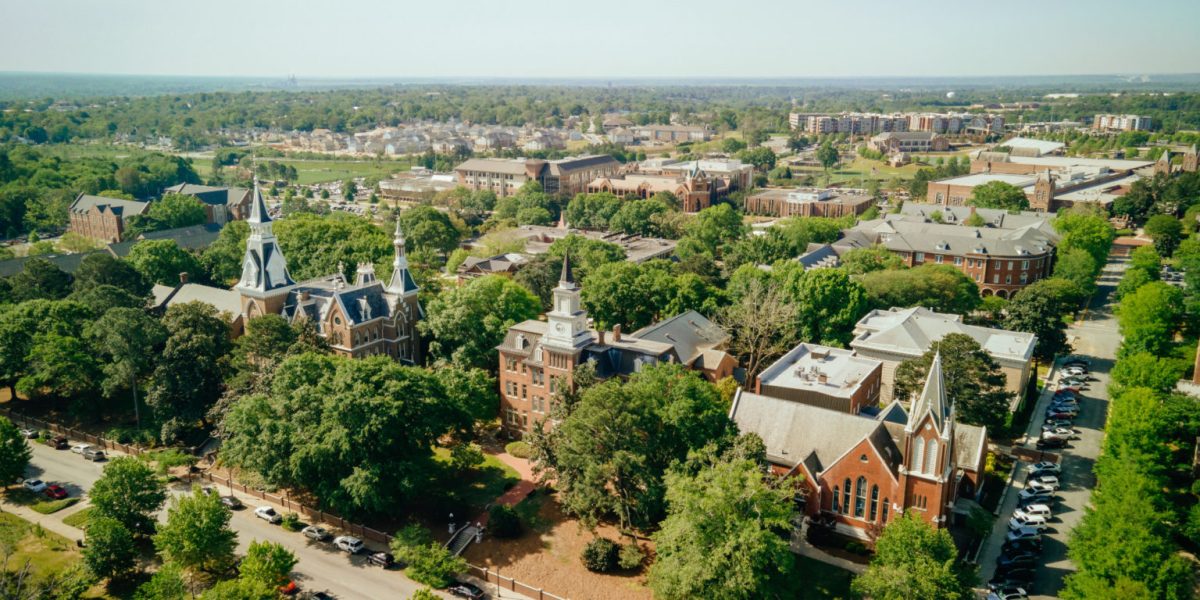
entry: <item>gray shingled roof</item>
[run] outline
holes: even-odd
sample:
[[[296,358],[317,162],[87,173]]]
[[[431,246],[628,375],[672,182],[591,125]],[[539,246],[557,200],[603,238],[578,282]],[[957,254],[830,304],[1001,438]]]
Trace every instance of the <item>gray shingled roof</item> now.
[[[632,337],[647,341],[655,341],[672,345],[683,364],[690,364],[707,350],[722,344],[729,339],[729,335],[715,324],[694,310],[689,310],[669,319],[647,326],[633,333]]]
[[[106,207],[122,218],[143,214],[149,207],[150,203],[143,201],[110,198],[99,196],[80,194],[69,208],[70,212],[85,212],[98,207]]]
[[[1016,229],[1000,229],[985,227],[966,227],[957,225],[895,220],[876,219],[862,222],[850,230],[874,244],[880,244],[892,251],[917,252],[960,255],[977,254],[994,257],[1015,258],[1034,256],[1045,253],[1056,244],[1056,239],[1034,225],[1029,225]]]

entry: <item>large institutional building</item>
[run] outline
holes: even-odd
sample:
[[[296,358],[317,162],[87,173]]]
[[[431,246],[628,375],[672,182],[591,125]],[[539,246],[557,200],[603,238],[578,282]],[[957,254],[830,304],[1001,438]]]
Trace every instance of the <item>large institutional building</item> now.
[[[933,361],[923,388],[907,412],[895,401],[878,413],[854,414],[801,401],[738,390],[729,415],[743,433],[757,433],[764,442],[773,473],[794,477],[805,515],[831,519],[837,532],[865,539],[903,512],[912,512],[937,528],[948,525],[959,497],[974,497],[980,488],[986,453],[987,429],[956,422],[953,398],[946,398],[940,354]]]
[[[145,214],[151,203],[143,201],[110,198],[80,193],[69,207],[69,222],[68,231],[105,243],[116,243],[124,240],[128,220],[135,216]]]
[[[689,311],[629,334],[623,334],[618,324],[611,332],[589,328],[587,316],[581,304],[581,288],[575,283],[568,257],[564,259],[559,283],[553,292],[552,307],[543,320],[527,320],[510,328],[498,349],[499,358],[500,412],[504,429],[509,436],[518,437],[533,430],[537,423],[548,417],[556,391],[573,385],[572,374],[576,366],[587,363],[594,367],[597,377],[603,379],[636,373],[646,366],[670,362],[679,363],[701,372],[711,382],[733,374],[738,362],[725,351],[729,335],[695,311]]]
[[[588,184],[598,178],[613,175],[620,169],[621,164],[610,155],[590,155],[549,161],[538,159],[471,158],[455,168],[458,184],[475,191],[490,190],[500,197],[514,195],[526,182],[537,181],[548,194],[569,197],[587,191]]]

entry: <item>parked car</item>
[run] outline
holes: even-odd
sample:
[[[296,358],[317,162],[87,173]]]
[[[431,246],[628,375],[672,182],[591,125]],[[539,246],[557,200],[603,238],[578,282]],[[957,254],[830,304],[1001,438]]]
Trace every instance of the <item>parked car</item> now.
[[[1057,449],[1067,447],[1067,440],[1060,438],[1044,438],[1038,440],[1035,446],[1039,449]]]
[[[987,595],[987,600],[1019,600],[1027,598],[1028,596],[1024,588],[1016,586],[1006,586],[992,591]]]
[[[1010,586],[1016,586],[1028,589],[1032,587],[1036,574],[1036,569],[1028,567],[1019,567],[1021,568],[1006,569],[1001,573],[997,573],[995,577],[989,582],[989,589]]]
[[[368,561],[372,564],[378,565],[386,569],[391,567],[395,564],[395,560],[392,554],[385,552],[376,552],[368,555]]]
[[[1073,421],[1066,419],[1046,419],[1043,423],[1043,428],[1048,427],[1060,427],[1073,428]]]
[[[1068,440],[1072,439],[1073,435],[1069,430],[1062,432],[1054,430],[1047,431],[1046,429],[1041,432],[1041,439],[1044,440],[1053,439]]]
[[[69,494],[65,488],[55,484],[50,484],[44,490],[44,495],[52,499],[57,500],[67,498]]]
[[[1039,504],[1045,505],[1053,509],[1056,501],[1055,497],[1051,495],[1037,496],[1036,495],[1028,498],[1025,498],[1018,496],[1017,504],[1017,508],[1024,508],[1032,505]]]
[[[256,508],[254,512],[257,517],[265,520],[273,524],[279,523],[282,519],[281,515],[274,510],[273,507],[267,506],[263,506]]]
[[[356,554],[363,549],[363,542],[358,538],[351,536],[339,536],[333,540],[335,547],[351,554]]]
[[[1040,531],[1044,531],[1047,527],[1046,519],[1042,517],[1031,516],[1023,517],[1013,515],[1009,521],[1009,530],[1016,531],[1025,528],[1031,528]]]
[[[1026,517],[1031,516],[1037,516],[1049,520],[1053,515],[1052,511],[1047,504],[1031,504],[1023,507],[1019,507],[1014,510],[1014,516]]]
[[[233,496],[223,496],[221,499],[221,503],[226,507],[232,510],[236,510],[240,509],[244,507],[243,503],[237,498]]]
[[[1049,484],[1036,480],[1026,482],[1026,489],[1037,490],[1045,490],[1051,493],[1056,492],[1060,487],[1056,484]]]
[[[328,531],[322,527],[314,525],[310,525],[302,529],[302,534],[310,539],[317,541],[323,541],[329,537],[330,535]]]
[[[299,597],[305,600],[334,600],[334,596],[327,592],[323,591],[319,591],[315,592],[305,592]]]
[[[1054,491],[1047,489],[1034,489],[1030,488],[1019,491],[1018,498],[1022,500],[1027,499],[1031,499],[1039,501],[1043,501],[1054,496]]]
[[[38,437],[40,432],[34,429],[28,428],[19,430],[22,436],[27,439],[33,439]]]
[[[1061,467],[1058,463],[1046,461],[1031,464],[1029,469],[1031,474],[1056,474],[1061,473]]]
[[[487,597],[483,590],[474,584],[458,581],[447,588],[447,592],[456,597],[472,600],[481,600]]]
[[[104,461],[107,458],[104,451],[98,448],[93,447],[89,447],[83,450],[82,455],[84,459],[94,462]]]
[[[78,443],[70,447],[70,451],[78,454],[82,454],[85,449],[92,448],[91,444],[83,443]]]
[[[47,484],[43,481],[39,479],[31,479],[23,481],[23,487],[33,493],[41,493],[47,488]]]
[[[1025,552],[1040,552],[1042,549],[1042,541],[1039,537],[1034,539],[1024,539],[1004,542],[1001,549],[1002,553]]]
[[[1020,566],[1036,566],[1039,557],[1037,555],[1028,553],[1021,553],[1023,554],[1003,555],[997,558],[997,567],[1010,568]]]
[[[62,450],[70,447],[69,439],[64,436],[56,436],[50,440],[50,445],[56,449]]]
[[[1067,412],[1047,411],[1046,418],[1055,420],[1070,419],[1072,420],[1078,416],[1077,412]]]

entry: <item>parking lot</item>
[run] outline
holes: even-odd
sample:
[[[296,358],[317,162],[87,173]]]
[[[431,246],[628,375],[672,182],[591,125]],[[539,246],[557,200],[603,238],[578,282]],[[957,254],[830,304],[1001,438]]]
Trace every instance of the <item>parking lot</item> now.
[[[1080,435],[1062,450],[1046,450],[1046,455],[1055,454],[1061,466],[1060,485],[1052,505],[1054,515],[1042,537],[1042,547],[1031,589],[1027,588],[1031,598],[1055,598],[1063,585],[1063,578],[1075,569],[1067,557],[1067,542],[1071,531],[1083,516],[1096,480],[1092,470],[1103,440],[1103,430],[1108,407],[1107,387],[1111,368],[1120,340],[1110,295],[1124,270],[1125,262],[1110,260],[1101,276],[1097,293],[1091,306],[1084,316],[1069,329],[1076,354],[1090,360],[1090,380],[1087,389],[1080,392],[1079,413],[1072,426]],[[1025,488],[1030,461],[1018,461],[1014,468],[1014,476],[987,544],[979,558],[981,583],[986,583],[994,577],[997,562],[1021,490]],[[1055,385],[1050,385],[1040,397],[1025,436],[1023,446],[1034,456],[1039,456],[1035,443],[1040,436],[1045,417],[1045,408],[1050,404]],[[1057,383],[1060,373],[1056,368],[1052,383]]]

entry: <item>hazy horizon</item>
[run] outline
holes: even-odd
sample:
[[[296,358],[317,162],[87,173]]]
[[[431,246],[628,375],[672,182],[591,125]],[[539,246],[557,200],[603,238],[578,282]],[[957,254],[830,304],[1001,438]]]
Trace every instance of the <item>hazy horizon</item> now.
[[[1175,75],[1199,72],[1200,38],[1190,31],[1200,19],[1200,2],[1166,0],[1145,11],[1116,0],[1041,2],[1017,0],[997,11],[994,6],[933,0],[916,5],[870,0],[830,3],[761,0],[735,6],[714,0],[696,0],[680,7],[629,0],[614,0],[604,7],[516,0],[501,3],[472,0],[418,4],[368,0],[347,0],[340,3],[219,0],[182,4],[129,0],[97,3],[86,0],[64,0],[52,3],[9,3],[6,9],[12,27],[0,41],[0,71],[73,75],[282,78],[291,75],[311,79],[672,79],[829,79]]]

